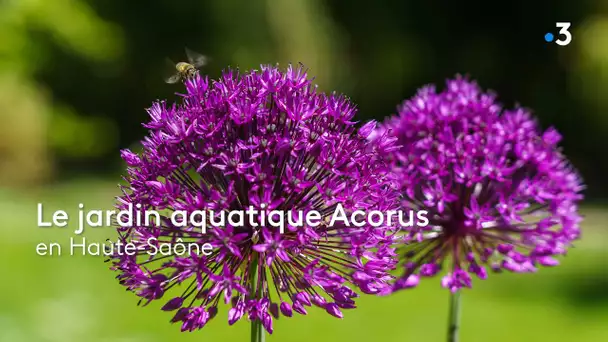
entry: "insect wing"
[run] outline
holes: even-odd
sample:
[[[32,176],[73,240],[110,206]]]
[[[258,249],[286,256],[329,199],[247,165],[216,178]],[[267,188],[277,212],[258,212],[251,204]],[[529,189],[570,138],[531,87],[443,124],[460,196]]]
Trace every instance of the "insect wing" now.
[[[179,81],[181,77],[179,73],[180,72],[176,72],[176,65],[173,61],[168,58],[165,59],[165,64],[163,67],[163,76],[166,83],[175,83]]]
[[[175,74],[166,78],[165,77],[165,82],[171,84],[177,83],[181,78],[180,74],[178,73],[176,74]]]
[[[188,62],[197,68],[201,67],[207,64],[208,62],[208,57],[193,51],[187,48],[185,48],[186,55],[188,59]]]

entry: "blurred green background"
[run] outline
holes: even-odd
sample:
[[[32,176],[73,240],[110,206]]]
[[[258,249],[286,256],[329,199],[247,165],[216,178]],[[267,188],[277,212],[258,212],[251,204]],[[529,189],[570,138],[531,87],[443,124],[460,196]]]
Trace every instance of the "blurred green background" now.
[[[486,1],[436,1],[288,0],[232,1],[0,0],[0,271],[0,342],[108,341],[129,342],[247,340],[248,324],[227,327],[225,311],[199,333],[179,334],[179,327],[168,324],[169,316],[157,308],[136,308],[137,298],[120,287],[100,257],[40,257],[34,253],[38,241],[68,241],[73,229],[36,228],[36,203],[43,202],[48,211],[64,209],[73,212],[81,202],[90,208],[111,208],[123,168],[118,149],[133,146],[146,134],[140,123],[147,118],[144,109],[157,99],[175,99],[180,87],[163,84],[165,59],[183,60],[185,46],[210,56],[213,62],[203,70],[214,78],[228,65],[248,69],[267,63],[303,62],[323,90],[345,92],[359,105],[359,119],[383,118],[422,84],[443,82],[457,73],[467,73],[484,87],[497,91],[506,107],[519,103],[534,110],[544,127],[554,125],[565,135],[564,149],[588,183],[583,238],[558,268],[544,269],[534,275],[504,275],[492,277],[464,293],[462,341],[607,341],[608,335],[608,213],[605,205],[608,192],[608,39],[608,2],[599,0],[561,2],[515,0],[492,6]],[[389,298],[362,298],[359,309],[348,311],[341,322],[315,309],[306,317],[278,320],[271,341],[439,341],[444,340],[448,294],[436,280]],[[566,48],[543,41],[545,32],[557,33],[556,21],[572,21],[573,40]],[[102,241],[114,234],[110,228],[89,229],[86,238]]]

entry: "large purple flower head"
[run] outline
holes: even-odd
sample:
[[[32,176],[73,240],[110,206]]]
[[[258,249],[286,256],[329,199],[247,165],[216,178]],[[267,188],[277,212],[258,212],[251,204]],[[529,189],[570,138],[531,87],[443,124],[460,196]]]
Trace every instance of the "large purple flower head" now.
[[[402,256],[404,272],[394,285],[394,290],[417,286],[421,277],[430,277],[445,271],[441,284],[452,291],[471,286],[473,275],[485,280],[489,271],[534,272],[539,265],[552,266],[558,263],[554,256],[565,254],[572,241],[579,237],[579,216],[576,203],[581,199],[582,184],[577,174],[557,146],[561,137],[554,128],[542,131],[526,109],[503,110],[495,101],[495,96],[484,92],[473,82],[459,77],[448,81],[446,89],[438,93],[432,85],[420,89],[416,96],[406,101],[398,109],[400,114],[389,119],[377,132],[387,132],[397,138],[401,149],[391,154],[398,184],[404,197],[402,206],[416,210],[428,210],[428,226],[408,228],[403,246],[398,251]]]
[[[143,152],[139,154],[123,150],[122,155],[129,167],[119,207],[141,204],[141,210],[161,212],[161,226],[140,226],[118,227],[121,242],[138,246],[138,255],[115,254],[112,259],[122,284],[138,294],[146,304],[162,298],[166,303],[163,310],[176,312],[172,322],[181,322],[183,332],[200,329],[217,314],[220,301],[229,304],[228,321],[233,324],[244,316],[251,320],[259,320],[268,332],[272,332],[272,317],[306,314],[306,306],[317,305],[335,317],[342,317],[341,309],[355,308],[356,288],[373,295],[390,288],[388,271],[396,265],[389,227],[329,225],[328,219],[340,204],[346,212],[370,207],[380,210],[398,205],[398,193],[387,186],[389,165],[378,156],[394,149],[394,138],[380,138],[383,143],[371,146],[366,140],[376,125],[372,122],[358,129],[354,126],[355,107],[344,97],[334,94],[328,95],[318,92],[303,69],[290,67],[284,72],[274,67],[263,67],[259,70],[242,74],[234,70],[225,71],[219,80],[213,81],[197,76],[186,81],[187,92],[178,104],[156,103],[148,110],[152,120],[145,125],[151,131],[143,143]],[[291,211],[295,223],[300,213],[319,212],[320,224],[287,225],[283,231],[268,222],[272,210]],[[212,211],[206,232],[189,224],[177,226],[170,218],[172,212]],[[178,254],[181,249],[167,255],[148,253],[158,248],[156,244],[177,244],[179,241],[197,245],[210,244],[213,248],[208,256],[203,253]],[[243,225],[219,221],[222,213],[252,209],[259,211]]]

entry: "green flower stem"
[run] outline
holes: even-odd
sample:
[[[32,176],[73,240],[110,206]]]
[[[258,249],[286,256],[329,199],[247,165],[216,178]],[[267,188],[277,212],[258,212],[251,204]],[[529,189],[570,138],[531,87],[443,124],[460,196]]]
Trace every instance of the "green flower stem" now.
[[[458,342],[459,338],[460,318],[460,290],[450,294],[450,303],[448,327],[448,333],[447,342]]]
[[[251,287],[250,292],[251,298],[257,298],[258,270],[258,258],[257,253],[254,253],[253,259],[251,264],[250,273],[250,281]],[[251,342],[265,342],[265,334],[260,320],[256,319],[251,322]]]

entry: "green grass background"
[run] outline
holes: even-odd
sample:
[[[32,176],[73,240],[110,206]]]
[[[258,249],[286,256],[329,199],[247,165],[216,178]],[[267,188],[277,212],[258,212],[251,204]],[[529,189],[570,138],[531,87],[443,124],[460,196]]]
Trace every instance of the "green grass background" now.
[[[78,202],[89,208],[109,209],[118,190],[116,186],[108,182],[85,180],[26,190],[0,189],[0,342],[82,342],[245,341],[249,338],[249,322],[243,321],[231,327],[226,322],[227,309],[221,308],[217,318],[201,331],[190,333],[179,333],[179,326],[169,324],[171,315],[159,310],[161,303],[142,308],[135,306],[138,298],[120,287],[102,257],[86,256],[38,256],[35,252],[36,243],[56,241],[66,245],[73,233]],[[586,206],[582,238],[558,267],[541,269],[537,274],[492,274],[487,281],[475,280],[473,289],[464,291],[463,296],[461,342],[488,341],[608,341],[608,212],[604,206]],[[346,311],[344,319],[336,319],[317,309],[311,309],[308,315],[275,321],[275,333],[266,339],[270,341],[444,341],[447,317],[448,291],[441,289],[438,278],[424,281],[419,288],[382,298],[367,296],[359,299],[357,309]],[[61,208],[71,213],[71,225],[66,228],[37,228],[36,223],[36,204],[41,201],[48,213]],[[89,228],[84,235],[91,240],[101,241],[114,236],[112,228]]]

